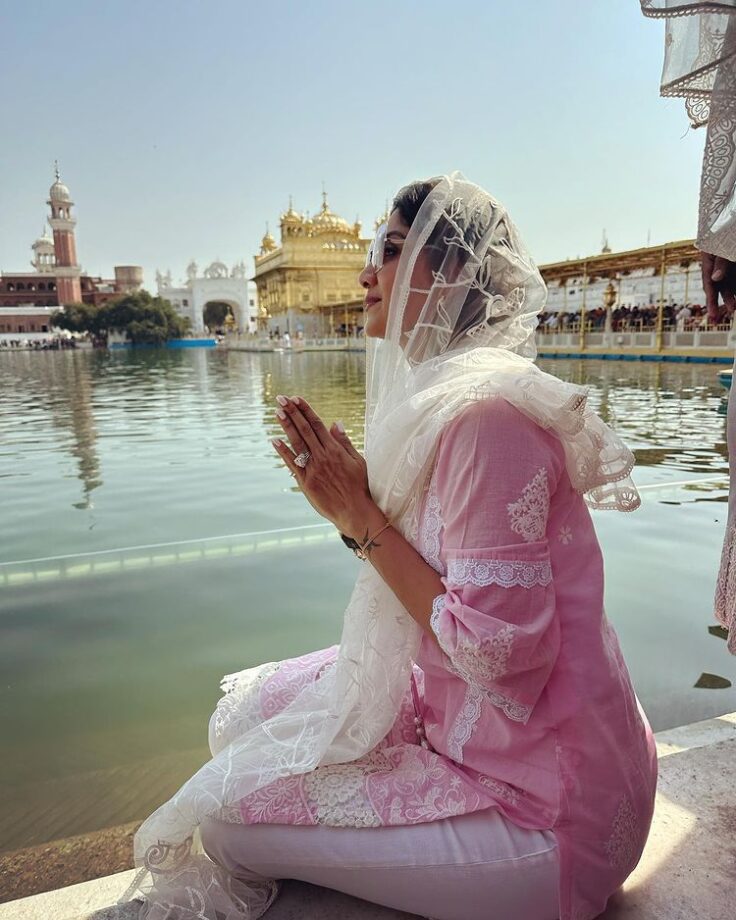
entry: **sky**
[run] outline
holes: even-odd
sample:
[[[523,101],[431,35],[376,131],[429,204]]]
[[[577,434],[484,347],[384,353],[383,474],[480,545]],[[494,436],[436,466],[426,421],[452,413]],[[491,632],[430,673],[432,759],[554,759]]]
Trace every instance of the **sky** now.
[[[538,264],[599,253],[604,228],[614,251],[694,237],[704,133],[689,128],[682,100],[659,98],[664,24],[641,16],[638,0],[563,0],[514,3],[503,0],[392,0],[302,0],[154,0],[0,0],[0,271],[29,271],[30,246],[44,225],[55,158],[76,205],[78,258],[87,273],[111,277],[114,264],[142,264],[151,291],[157,267],[181,279],[191,258],[202,268],[216,258],[231,264],[243,258],[250,273],[267,223],[278,239],[278,220],[292,194],[296,210],[317,211],[324,181],[331,208],[351,222],[359,215],[366,233],[397,189],[409,181],[458,169],[505,204]]]

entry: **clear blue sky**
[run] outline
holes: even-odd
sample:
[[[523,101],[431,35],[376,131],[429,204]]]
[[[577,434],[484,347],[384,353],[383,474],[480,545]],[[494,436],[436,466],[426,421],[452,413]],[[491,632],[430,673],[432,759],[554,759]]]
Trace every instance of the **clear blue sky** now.
[[[203,266],[216,257],[231,263],[244,257],[250,272],[267,219],[274,233],[291,192],[297,210],[317,210],[324,179],[333,209],[352,221],[357,214],[369,227],[391,193],[408,180],[458,168],[508,206],[538,263],[598,252],[604,226],[614,250],[654,243],[695,236],[698,186],[704,134],[689,130],[682,102],[658,97],[664,24],[642,18],[637,0],[562,0],[516,4],[503,0],[402,0],[279,2],[164,0],[0,0],[3,49],[0,59],[0,270],[26,270],[31,243],[41,230],[55,157],[76,203],[78,254],[86,271],[110,277],[113,264],[142,264],[151,289],[157,265],[181,278],[190,257]]]

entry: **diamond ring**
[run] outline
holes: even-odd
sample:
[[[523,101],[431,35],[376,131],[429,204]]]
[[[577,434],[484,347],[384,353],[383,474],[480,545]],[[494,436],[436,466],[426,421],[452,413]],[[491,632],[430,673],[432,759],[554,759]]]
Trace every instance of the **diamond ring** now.
[[[306,450],[296,456],[294,460],[295,464],[301,468],[305,468],[311,456],[310,451]]]

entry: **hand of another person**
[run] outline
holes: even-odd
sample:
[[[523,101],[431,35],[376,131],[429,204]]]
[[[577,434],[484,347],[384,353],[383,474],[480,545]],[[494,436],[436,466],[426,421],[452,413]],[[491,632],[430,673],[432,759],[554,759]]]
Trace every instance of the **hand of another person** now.
[[[702,283],[705,293],[708,318],[711,323],[716,324],[731,316],[736,308],[736,263],[719,256],[715,256],[709,253],[701,252]],[[719,304],[719,295],[723,302]]]
[[[277,415],[291,446],[280,439],[274,439],[272,443],[297,481],[308,500],[318,513],[329,520],[345,535],[355,537],[363,532],[367,518],[376,508],[370,493],[366,461],[354,447],[346,433],[335,423],[329,430],[317,414],[302,397],[278,397]],[[307,452],[310,456],[303,467],[294,461]]]

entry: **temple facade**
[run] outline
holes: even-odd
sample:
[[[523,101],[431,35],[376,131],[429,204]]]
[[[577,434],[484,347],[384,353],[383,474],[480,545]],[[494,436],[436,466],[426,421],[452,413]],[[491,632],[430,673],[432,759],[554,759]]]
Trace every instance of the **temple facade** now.
[[[259,254],[255,256],[255,279],[259,302],[258,324],[260,330],[306,338],[355,332],[363,323],[363,291],[358,282],[358,277],[364,265],[371,240],[361,236],[361,223],[357,220],[352,224],[330,210],[327,193],[323,191],[321,208],[314,217],[298,213],[290,200],[288,210],[280,216],[280,239],[278,243],[266,228]]]

